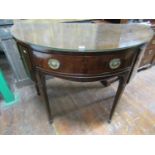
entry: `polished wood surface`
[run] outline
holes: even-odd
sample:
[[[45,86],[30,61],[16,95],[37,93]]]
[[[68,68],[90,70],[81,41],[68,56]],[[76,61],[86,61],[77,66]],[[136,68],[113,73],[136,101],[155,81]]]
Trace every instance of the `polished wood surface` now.
[[[52,20],[27,20],[25,21],[21,21],[15,24],[12,29],[12,34],[16,39],[28,44],[34,49],[42,51],[48,51],[48,49],[52,50],[70,52],[84,52],[82,53],[89,52],[101,52],[107,50],[112,50],[116,51],[124,48],[137,46],[144,43],[149,41],[153,37],[153,32],[149,25],[145,24],[123,24],[87,23],[65,23],[60,21]]]
[[[54,72],[57,73],[74,75],[78,76],[82,76],[82,75],[86,76],[91,75],[91,76],[99,74],[116,72],[117,71],[122,71],[122,69],[126,68],[131,66],[133,58],[134,58],[136,51],[136,49],[132,50],[131,48],[130,50],[122,51],[116,53],[112,53],[104,54],[96,56],[97,55],[92,56],[86,55],[88,56],[80,56],[72,54],[68,55],[58,54],[51,54],[41,53],[33,51],[33,62],[37,68],[42,69],[40,70],[45,70],[50,73]],[[57,60],[60,62],[60,66],[59,68],[55,70],[51,68],[50,67],[48,64],[48,60],[52,58]],[[111,69],[109,65],[109,63],[112,59],[116,59],[119,58],[121,62],[121,64],[118,68],[114,69]]]

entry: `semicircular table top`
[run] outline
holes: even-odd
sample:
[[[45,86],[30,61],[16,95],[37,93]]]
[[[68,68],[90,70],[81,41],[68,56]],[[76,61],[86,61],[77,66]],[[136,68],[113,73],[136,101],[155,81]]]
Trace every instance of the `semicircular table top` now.
[[[14,23],[16,24],[12,27],[11,32],[14,38],[25,43],[26,43],[32,47],[35,47],[53,50],[72,52],[76,51],[77,52],[98,52],[111,50],[115,51],[126,48],[133,47],[149,42],[153,35],[153,31],[148,24],[144,23],[117,24],[101,23],[93,23],[65,22],[65,20],[20,20]]]

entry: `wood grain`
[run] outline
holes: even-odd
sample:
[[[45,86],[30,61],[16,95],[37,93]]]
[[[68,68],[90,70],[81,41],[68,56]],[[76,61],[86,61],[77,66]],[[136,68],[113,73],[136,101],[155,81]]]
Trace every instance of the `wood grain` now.
[[[79,75],[91,75],[96,74],[111,73],[117,71],[121,71],[121,70],[131,66],[133,59],[135,55],[135,49],[128,49],[130,50],[125,50],[121,52],[115,52],[107,54],[103,53],[102,55],[86,56],[80,56],[72,54],[67,55],[59,54],[50,54],[37,52],[33,51],[33,63],[35,66],[52,73],[53,72],[66,74]],[[56,70],[51,69],[48,64],[48,60],[52,58],[58,60],[60,63],[60,67]],[[119,58],[121,62],[121,66],[116,69],[111,69],[109,66],[109,64],[112,59],[117,59],[115,58]]]

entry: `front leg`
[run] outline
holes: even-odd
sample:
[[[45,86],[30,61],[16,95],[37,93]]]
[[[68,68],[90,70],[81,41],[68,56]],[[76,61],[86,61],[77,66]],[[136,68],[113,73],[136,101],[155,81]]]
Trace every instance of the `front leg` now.
[[[36,73],[37,77],[38,85],[40,88],[41,93],[46,104],[47,111],[50,124],[53,122],[53,119],[50,106],[48,98],[46,84],[45,75],[42,73],[38,71]]]
[[[118,87],[114,100],[111,111],[110,112],[109,118],[108,121],[110,123],[114,112],[116,107],[118,103],[125,88],[127,82],[128,76],[130,74],[126,73],[125,74],[118,77],[119,79],[119,83]]]
[[[39,84],[37,76],[37,75],[36,71],[34,77],[35,86],[37,93],[38,96],[40,96]]]

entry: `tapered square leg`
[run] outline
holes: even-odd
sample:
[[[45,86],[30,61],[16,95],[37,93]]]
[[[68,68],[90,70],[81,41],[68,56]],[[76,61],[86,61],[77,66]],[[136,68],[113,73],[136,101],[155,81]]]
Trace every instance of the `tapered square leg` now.
[[[38,88],[41,88],[39,89],[41,92],[41,94],[46,104],[46,107],[49,121],[50,125],[53,121],[53,118],[49,102],[47,92],[46,84],[45,75],[42,73],[38,71],[37,70],[36,75],[38,83]]]
[[[37,73],[35,71],[34,77],[33,75],[33,80],[35,84],[35,88],[38,96],[40,96],[39,81],[38,83]]]
[[[118,87],[114,100],[110,113],[108,120],[108,123],[111,123],[112,117],[116,107],[118,103],[125,88],[127,82],[128,76],[130,74],[126,73],[122,74],[124,75],[119,76],[119,82]]]
[[[35,87],[37,92],[37,95],[40,96],[40,92],[39,88],[38,83],[35,83]]]

